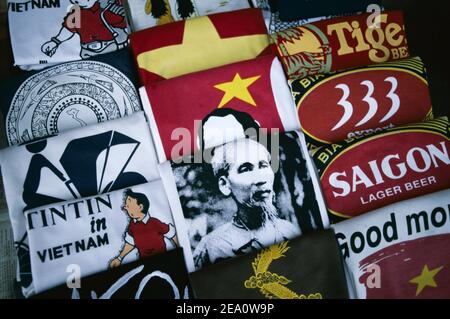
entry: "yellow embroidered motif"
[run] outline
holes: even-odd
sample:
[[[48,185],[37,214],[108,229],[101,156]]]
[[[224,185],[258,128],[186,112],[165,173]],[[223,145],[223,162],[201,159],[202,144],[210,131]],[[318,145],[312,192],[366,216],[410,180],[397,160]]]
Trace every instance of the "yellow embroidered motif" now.
[[[167,46],[157,49],[141,53],[137,57],[137,61],[139,68],[144,69],[150,72],[157,74],[166,79],[211,68],[245,60],[249,60],[258,56],[269,44],[268,36],[264,34],[249,35],[226,38],[221,38],[209,17],[206,16],[187,20],[186,19],[184,28],[183,41],[181,44]]]
[[[322,295],[318,293],[306,295],[304,294],[298,294],[286,287],[291,281],[285,277],[269,271],[267,270],[273,261],[286,256],[284,255],[289,249],[287,241],[279,244],[271,246],[268,248],[261,251],[252,263],[252,267],[255,274],[245,281],[244,286],[249,289],[259,289],[262,294],[267,298],[272,299],[322,299]]]

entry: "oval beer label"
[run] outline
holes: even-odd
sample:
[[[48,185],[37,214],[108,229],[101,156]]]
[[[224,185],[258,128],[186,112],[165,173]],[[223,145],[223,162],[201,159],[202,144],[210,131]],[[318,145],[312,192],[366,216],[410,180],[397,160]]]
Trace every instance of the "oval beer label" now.
[[[433,192],[450,187],[450,143],[448,122],[444,120],[435,120],[411,126],[388,130],[365,139],[346,144],[335,144],[327,148],[322,148],[315,153],[314,158],[319,170],[322,187],[329,212],[336,217],[347,218],[356,216],[392,203]]]
[[[408,61],[389,63],[382,66],[371,67],[342,72],[331,76],[319,77],[308,77],[291,83],[294,95],[299,94],[296,99],[298,114],[303,131],[312,139],[320,143],[331,143],[341,141],[361,134],[371,129],[392,127],[408,123],[420,122],[431,116],[431,101],[423,65],[419,58],[415,58]]]

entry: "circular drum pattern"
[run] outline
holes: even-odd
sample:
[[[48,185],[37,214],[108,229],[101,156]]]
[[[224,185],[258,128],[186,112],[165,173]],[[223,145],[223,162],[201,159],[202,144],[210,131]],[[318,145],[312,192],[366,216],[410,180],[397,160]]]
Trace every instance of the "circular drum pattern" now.
[[[95,61],[79,61],[62,64],[42,71],[28,78],[19,88],[14,97],[6,119],[7,138],[10,146],[55,134],[70,129],[84,126],[118,118],[137,111],[141,110],[138,94],[133,84],[122,72],[107,64]]]

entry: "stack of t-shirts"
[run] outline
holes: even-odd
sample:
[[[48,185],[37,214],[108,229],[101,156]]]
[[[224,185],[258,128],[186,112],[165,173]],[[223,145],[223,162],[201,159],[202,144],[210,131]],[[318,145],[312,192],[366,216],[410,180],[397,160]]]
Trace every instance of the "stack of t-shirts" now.
[[[244,9],[231,12],[221,13],[171,23],[147,29],[134,33],[130,36],[132,48],[135,54],[141,80],[144,85],[160,80],[168,79],[182,75],[254,58],[274,52],[273,48],[270,44],[263,18],[260,9]]]
[[[267,298],[272,299],[328,299],[337,298],[341,299],[348,298],[348,293],[339,248],[332,230],[315,232],[290,241],[283,242],[269,247],[261,251],[210,266],[191,274],[191,281],[194,294],[196,298],[227,298],[232,299],[236,298],[257,299]]]
[[[27,220],[24,215],[25,211],[45,205],[105,193],[148,182],[159,178],[156,155],[144,113],[140,111],[127,117],[68,131],[60,135],[38,140],[24,144],[10,147],[0,152],[0,163],[7,202],[14,234],[14,238],[19,260],[18,270],[21,283],[25,295],[29,295],[33,290],[30,266],[29,246],[26,229]]]
[[[53,135],[73,128],[77,128],[126,116],[142,109],[139,97],[136,89],[138,79],[134,64],[133,57],[129,49],[122,50],[81,61],[63,63],[39,72],[27,72],[2,82],[0,100],[5,122],[6,135],[9,145],[14,145]]]
[[[165,162],[162,167],[161,174],[171,206],[181,246],[183,246],[188,270],[192,271],[221,260],[260,250],[273,244],[296,237],[301,234],[328,227],[329,224],[318,181],[309,158],[302,132],[290,132],[270,136],[264,144],[262,135],[257,141],[251,138],[244,138],[223,144],[203,151],[205,160],[196,161],[196,154],[183,158],[179,161]]]
[[[345,265],[347,278],[354,294],[353,297],[370,299],[391,298],[423,299],[428,298],[448,298],[450,294],[450,256],[448,249],[450,242],[450,189],[393,204],[352,219],[333,225],[339,242]]]
[[[188,276],[184,263],[182,249],[177,249],[143,259],[123,266],[83,278],[81,282],[77,276],[79,269],[74,267],[69,269],[70,275],[66,284],[61,285],[33,297],[37,299],[156,299],[164,298],[167,299],[186,299],[191,298],[192,294]]]
[[[163,0],[127,0],[126,5],[129,15],[129,21],[134,32],[151,27],[167,23],[210,14],[237,10],[251,7],[252,3],[250,0]]]
[[[11,42],[14,56],[15,64],[25,70],[40,69],[48,65],[88,58],[96,55],[111,52],[126,47],[128,43],[128,29],[124,9],[120,0],[108,1],[101,0],[83,1],[64,0],[52,1],[46,1],[8,0],[8,16]]]
[[[371,14],[363,14],[320,21],[280,31],[271,35],[271,39],[277,46],[279,55],[289,79],[292,80],[310,75],[328,73],[332,71],[378,63],[409,57],[402,11],[385,11],[380,14],[378,19],[374,19],[373,24],[367,22]]]
[[[172,249],[176,247],[176,234],[168,201],[163,189],[162,180],[155,180],[151,182],[108,193],[48,205],[28,210],[24,212],[28,237],[31,268],[35,293],[39,293],[64,283],[67,278],[67,268],[75,264],[80,268],[79,276],[83,277],[125,264],[140,259]]]

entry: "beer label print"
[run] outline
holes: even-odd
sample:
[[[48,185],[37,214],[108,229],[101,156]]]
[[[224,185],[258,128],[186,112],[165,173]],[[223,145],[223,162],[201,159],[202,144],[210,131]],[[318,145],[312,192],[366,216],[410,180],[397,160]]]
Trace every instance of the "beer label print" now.
[[[440,118],[425,122],[392,128],[365,136],[351,138],[341,143],[335,143],[318,149],[313,156],[314,162],[318,170],[330,218],[334,222],[356,216],[392,203],[433,192],[450,187],[450,126],[446,118]]]
[[[420,58],[416,57],[345,71],[340,71],[325,75],[321,74],[309,76],[289,82],[294,97],[301,126],[307,137],[307,141],[311,149],[323,145],[342,141],[348,138],[365,134],[372,131],[404,124],[419,122],[432,118],[432,108],[425,68]]]
[[[378,15],[365,14],[319,21],[284,30],[271,35],[272,42],[277,45],[280,58],[289,79],[296,79],[315,74],[328,73],[332,71],[363,66],[376,63],[380,63],[409,57],[409,54],[403,19],[402,11],[384,11]]]

